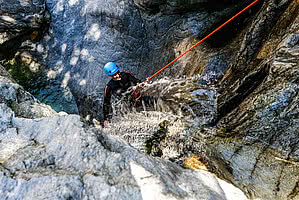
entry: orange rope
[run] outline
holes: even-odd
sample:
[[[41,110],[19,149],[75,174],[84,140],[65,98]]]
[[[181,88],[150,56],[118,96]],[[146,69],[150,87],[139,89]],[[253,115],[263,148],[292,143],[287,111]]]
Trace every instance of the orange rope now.
[[[228,23],[238,16],[246,10],[252,6],[260,0],[256,0],[250,4],[238,13],[232,17],[224,23],[209,34],[197,43],[194,45],[189,49],[172,61],[170,63],[166,65],[150,77],[146,79],[143,83],[145,83],[154,77],[161,72],[166,68],[185,55],[194,48],[204,41],[216,32],[223,27]]]

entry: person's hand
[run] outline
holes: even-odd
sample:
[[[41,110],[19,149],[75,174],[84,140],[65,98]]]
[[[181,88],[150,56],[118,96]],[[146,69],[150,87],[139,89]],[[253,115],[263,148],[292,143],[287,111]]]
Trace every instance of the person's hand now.
[[[109,123],[108,120],[104,120],[103,126],[104,124],[104,126],[102,127],[107,128],[109,127]]]
[[[141,87],[145,86],[145,83],[143,82],[139,82],[141,83],[137,83],[137,87]]]

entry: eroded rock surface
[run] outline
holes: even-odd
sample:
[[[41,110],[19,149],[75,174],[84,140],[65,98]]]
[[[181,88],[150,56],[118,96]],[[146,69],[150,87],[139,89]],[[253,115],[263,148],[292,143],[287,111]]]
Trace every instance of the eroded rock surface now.
[[[245,35],[242,47],[232,62],[228,71],[219,76],[222,80],[216,86],[217,93],[205,86],[203,87],[199,85],[208,83],[210,79],[218,76],[200,77],[197,92],[201,103],[197,112],[191,113],[182,118],[180,114],[188,109],[183,109],[182,102],[191,105],[197,105],[195,98],[189,98],[193,90],[182,87],[180,83],[172,79],[170,84],[160,83],[161,89],[156,90],[164,99],[170,100],[166,105],[163,114],[149,113],[142,115],[135,115],[131,118],[116,123],[116,127],[122,126],[127,132],[118,134],[122,138],[136,147],[153,155],[176,162],[183,166],[185,158],[193,154],[200,155],[202,161],[208,163],[208,169],[238,185],[250,198],[275,199],[298,199],[298,102],[298,6],[294,0],[282,15],[278,16],[273,10],[286,7],[285,1],[275,5],[275,2],[269,2],[269,10],[264,7],[266,19],[276,18],[277,22],[272,24],[272,34],[266,42],[252,40],[255,34],[260,34],[266,30],[270,31],[268,25],[261,21],[256,21]],[[218,111],[211,115],[205,113],[204,94],[217,94],[215,107]],[[106,132],[116,135],[118,128]],[[141,127],[141,123],[149,132],[135,127]],[[207,99],[213,100],[212,95],[206,95]],[[171,90],[171,83],[178,86]],[[258,19],[263,17],[262,11]],[[257,29],[257,33],[250,30]],[[213,66],[212,62],[206,66]],[[152,87],[153,94],[156,88]],[[183,83],[188,85],[188,80]],[[189,112],[194,110],[189,107]],[[157,130],[152,135],[153,129]],[[126,123],[131,120],[135,122]],[[147,149],[149,144],[151,149]],[[250,63],[246,64],[249,59]]]
[[[91,128],[76,115],[59,115],[49,107],[41,103],[14,81],[7,71],[0,66],[0,189],[7,199],[89,199],[145,199],[151,196],[146,191],[156,191],[157,199],[234,199],[246,198],[237,190],[228,193],[222,182],[209,174],[185,170],[168,161],[147,156],[118,141],[116,137],[151,155],[167,159],[182,165],[186,156],[197,154],[207,165],[207,169],[228,180],[245,192],[248,198],[254,199],[297,200],[298,196],[298,22],[299,5],[296,0],[266,0],[259,2],[209,39],[155,78],[167,75],[171,78],[152,90],[152,94],[161,97],[161,108],[150,112],[131,113],[106,130]],[[82,117],[91,116],[100,119],[104,84],[108,81],[101,68],[108,61],[116,61],[121,67],[144,79],[178,56],[247,5],[250,1],[225,1],[221,3],[214,1],[104,1],[100,0],[62,1],[42,1],[20,1],[0,2],[0,28],[1,34],[0,61],[7,66],[13,59],[22,64],[27,63],[30,69],[45,70],[46,77],[60,82],[54,90],[69,88],[75,97]],[[202,74],[191,89],[182,75]],[[242,196],[228,196],[236,192]]]
[[[0,103],[0,186],[1,198],[12,200],[21,199],[120,199],[228,199],[248,199],[240,190],[217,178],[208,172],[186,170],[171,162],[151,157],[138,151],[114,138],[103,133],[100,129],[90,128],[82,121],[78,115],[57,114],[51,117],[33,118],[33,119],[17,117],[11,107],[9,102],[19,103],[16,98],[10,99],[11,96],[16,96],[17,90],[10,90],[10,93],[0,93],[5,101]]]
[[[299,176],[298,159],[299,153],[298,100],[298,80],[299,68],[298,57],[299,53],[298,38],[298,26],[299,21],[297,8],[297,17],[288,27],[288,33],[278,41],[274,51],[267,55],[262,55],[265,50],[269,48],[273,48],[273,44],[267,43],[260,52],[259,57],[266,56],[262,62],[252,72],[239,82],[241,86],[243,83],[252,84],[252,82],[260,82],[256,89],[233,110],[226,116],[220,120],[218,133],[224,138],[212,145],[232,170],[235,182],[250,190],[256,191],[251,196],[259,196],[269,199],[298,199],[298,184]],[[249,78],[254,74],[260,73],[264,68],[264,78],[261,80]],[[247,92],[240,87],[233,92],[245,93]],[[268,194],[264,193],[268,190]]]
[[[16,116],[30,118],[45,117],[54,115],[56,112],[49,106],[45,104],[41,104],[38,100],[29,93],[23,89],[23,87],[16,83],[4,68],[0,65],[0,102],[2,103],[6,103],[14,112]]]

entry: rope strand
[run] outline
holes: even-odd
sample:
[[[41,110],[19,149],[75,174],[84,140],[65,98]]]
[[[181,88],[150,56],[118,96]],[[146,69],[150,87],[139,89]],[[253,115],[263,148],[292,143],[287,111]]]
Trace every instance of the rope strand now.
[[[146,79],[143,83],[145,83],[157,75],[172,64],[178,60],[189,52],[194,48],[200,44],[212,35],[223,27],[238,16],[259,1],[260,0],[256,0],[250,4],[242,10],[228,20],[213,31],[205,37],[190,48],[182,54],[180,55],[175,59],[166,65],[150,77]]]

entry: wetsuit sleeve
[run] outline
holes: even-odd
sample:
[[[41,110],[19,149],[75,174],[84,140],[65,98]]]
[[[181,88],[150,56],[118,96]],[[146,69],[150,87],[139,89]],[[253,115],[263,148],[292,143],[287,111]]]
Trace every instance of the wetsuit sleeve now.
[[[103,110],[104,120],[112,119],[111,118],[111,109],[112,111],[111,102],[111,90],[107,85],[105,88],[104,95],[104,99]]]
[[[125,72],[128,74],[129,81],[132,83],[134,84],[132,85],[137,85],[137,83],[141,83],[141,80],[140,80],[136,78],[135,78],[133,74],[129,72]]]

